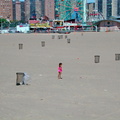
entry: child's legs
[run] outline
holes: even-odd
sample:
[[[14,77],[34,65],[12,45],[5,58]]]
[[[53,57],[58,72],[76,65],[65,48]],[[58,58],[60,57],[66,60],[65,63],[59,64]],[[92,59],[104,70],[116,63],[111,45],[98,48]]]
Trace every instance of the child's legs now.
[[[61,74],[63,73],[59,72],[58,73],[58,79],[61,78]]]
[[[58,80],[60,77],[60,72],[58,72]]]

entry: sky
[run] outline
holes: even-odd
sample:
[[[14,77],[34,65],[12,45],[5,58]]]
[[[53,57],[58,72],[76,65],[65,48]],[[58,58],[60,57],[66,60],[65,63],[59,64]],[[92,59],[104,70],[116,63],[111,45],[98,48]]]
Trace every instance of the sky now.
[[[89,2],[95,2],[95,0],[86,0]]]

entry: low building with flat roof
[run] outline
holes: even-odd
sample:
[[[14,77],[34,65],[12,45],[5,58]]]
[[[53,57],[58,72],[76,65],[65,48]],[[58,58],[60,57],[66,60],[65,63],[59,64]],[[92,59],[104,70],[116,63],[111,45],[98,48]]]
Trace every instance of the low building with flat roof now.
[[[95,24],[97,27],[98,31],[103,32],[101,31],[105,32],[103,31],[109,32],[116,31],[120,31],[120,20],[102,20],[95,23]]]

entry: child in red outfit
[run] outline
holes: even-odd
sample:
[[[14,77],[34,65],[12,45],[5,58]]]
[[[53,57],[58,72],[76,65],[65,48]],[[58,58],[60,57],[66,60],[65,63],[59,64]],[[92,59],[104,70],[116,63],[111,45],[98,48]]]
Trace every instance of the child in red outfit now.
[[[59,63],[58,72],[58,79],[62,79],[61,75],[62,73],[62,63]]]

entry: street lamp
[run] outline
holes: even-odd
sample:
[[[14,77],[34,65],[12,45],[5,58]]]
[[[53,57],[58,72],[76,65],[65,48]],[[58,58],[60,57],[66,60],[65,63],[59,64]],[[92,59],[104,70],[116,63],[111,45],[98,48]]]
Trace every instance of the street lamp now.
[[[2,32],[2,17],[4,16],[0,16],[1,20],[1,34]]]

